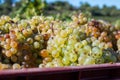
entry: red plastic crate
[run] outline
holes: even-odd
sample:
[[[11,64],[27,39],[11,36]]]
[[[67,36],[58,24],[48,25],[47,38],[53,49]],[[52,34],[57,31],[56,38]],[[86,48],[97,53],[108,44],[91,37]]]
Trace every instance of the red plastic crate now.
[[[75,66],[65,67],[49,68],[32,68],[28,69],[14,70],[1,70],[0,73],[0,80],[120,80],[120,63],[116,63],[114,64],[100,64],[96,65],[82,66]]]

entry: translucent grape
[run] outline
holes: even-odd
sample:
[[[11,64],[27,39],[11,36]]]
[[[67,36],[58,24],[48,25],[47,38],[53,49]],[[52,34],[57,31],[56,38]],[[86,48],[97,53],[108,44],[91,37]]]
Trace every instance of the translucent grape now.
[[[69,60],[72,62],[76,62],[77,58],[77,54],[73,53],[70,53],[69,56]]]
[[[70,62],[68,57],[64,57],[62,60],[63,64],[68,65]]]
[[[39,49],[40,47],[40,43],[38,42],[34,42],[33,44],[35,49]]]
[[[14,63],[16,64],[13,64],[12,68],[15,69],[20,69],[21,67],[18,63]]]

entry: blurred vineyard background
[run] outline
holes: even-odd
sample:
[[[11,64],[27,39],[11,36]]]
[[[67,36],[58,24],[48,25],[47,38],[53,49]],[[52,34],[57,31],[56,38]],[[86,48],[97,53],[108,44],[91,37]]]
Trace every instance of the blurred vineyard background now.
[[[88,16],[91,18],[106,20],[107,21],[114,24],[118,22],[120,22],[120,9],[116,8],[116,6],[113,6],[109,7],[105,5],[101,8],[98,6],[92,6],[88,3],[80,3],[80,7],[76,7],[70,4],[66,1],[65,3],[65,1],[63,2],[59,0],[60,1],[56,0],[55,2],[51,3],[47,3],[47,1],[45,0],[22,0],[15,2],[15,0],[0,0],[0,16],[3,15],[8,15],[12,17],[20,17],[21,19],[26,18],[30,18],[35,15],[43,15],[48,16],[46,15],[51,15],[60,19],[65,20],[70,20],[70,16],[73,14],[76,14],[82,11],[83,12]]]

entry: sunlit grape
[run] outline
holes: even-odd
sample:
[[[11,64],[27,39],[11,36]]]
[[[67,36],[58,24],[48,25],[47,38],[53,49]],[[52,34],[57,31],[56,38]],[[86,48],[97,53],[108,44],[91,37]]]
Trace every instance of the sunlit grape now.
[[[18,63],[14,63],[16,64],[13,64],[12,68],[13,66],[13,69],[20,69],[21,67]]]
[[[40,47],[40,43],[38,42],[34,42],[33,44],[35,49],[41,48]]]

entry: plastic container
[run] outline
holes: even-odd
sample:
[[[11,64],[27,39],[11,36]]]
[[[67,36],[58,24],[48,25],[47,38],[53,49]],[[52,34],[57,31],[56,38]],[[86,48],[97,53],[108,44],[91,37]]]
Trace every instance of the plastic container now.
[[[101,64],[97,65],[83,66],[79,66],[73,67],[75,66],[65,67],[49,68],[32,68],[28,69],[14,70],[1,70],[0,73],[0,80],[120,80],[120,63],[116,63],[114,64]]]

